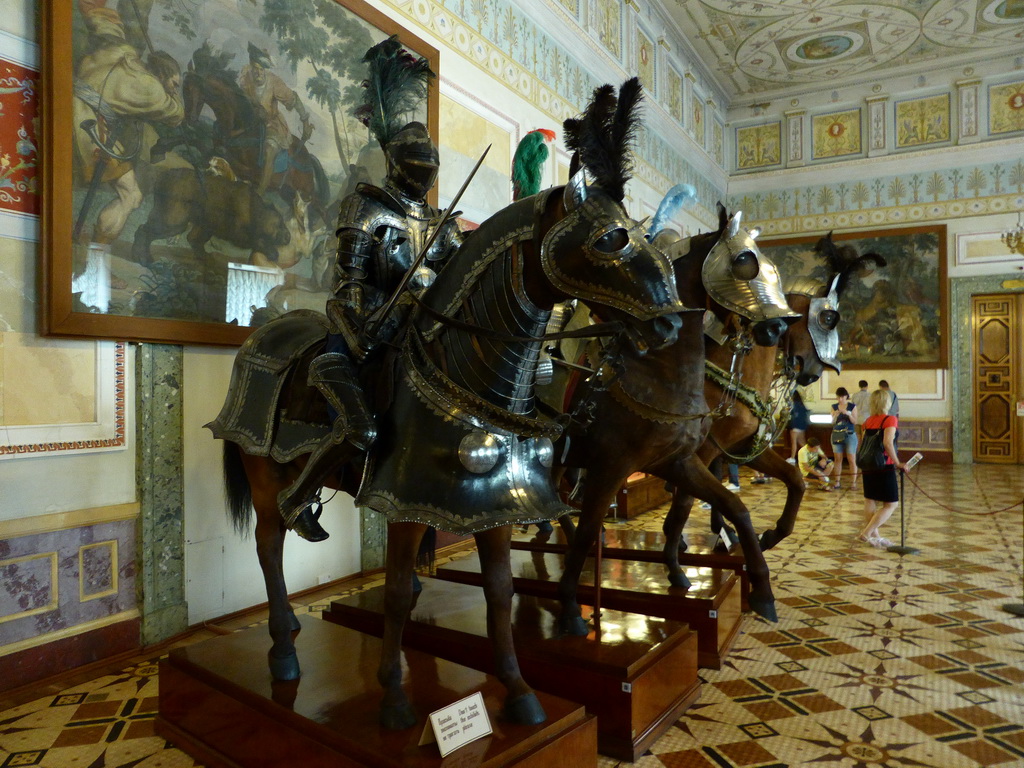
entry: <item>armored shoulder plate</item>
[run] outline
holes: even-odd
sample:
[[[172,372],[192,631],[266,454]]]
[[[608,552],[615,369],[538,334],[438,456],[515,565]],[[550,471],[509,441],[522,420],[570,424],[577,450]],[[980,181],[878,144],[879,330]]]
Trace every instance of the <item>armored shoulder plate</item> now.
[[[373,235],[381,226],[402,230],[406,228],[406,215],[397,200],[378,187],[361,183],[355,192],[346,197],[341,203],[337,224],[337,232],[346,229],[355,229]]]

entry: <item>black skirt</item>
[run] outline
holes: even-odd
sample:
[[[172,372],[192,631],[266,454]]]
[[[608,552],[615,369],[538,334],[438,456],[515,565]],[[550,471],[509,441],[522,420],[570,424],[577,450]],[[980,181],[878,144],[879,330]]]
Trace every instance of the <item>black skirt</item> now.
[[[899,501],[899,492],[895,466],[888,465],[883,468],[875,470],[863,470],[861,474],[863,485],[863,494],[865,499],[886,503]]]

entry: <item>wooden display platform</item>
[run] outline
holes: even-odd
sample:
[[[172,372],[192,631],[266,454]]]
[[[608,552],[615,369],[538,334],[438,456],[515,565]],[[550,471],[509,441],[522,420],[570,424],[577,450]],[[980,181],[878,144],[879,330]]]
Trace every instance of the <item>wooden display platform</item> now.
[[[717,669],[738,633],[741,617],[740,591],[737,577],[733,572],[714,568],[688,568],[684,571],[693,584],[688,590],[669,586],[661,564],[607,558],[602,560],[601,607],[686,622],[698,635],[698,666]],[[514,590],[520,594],[557,599],[558,581],[563,571],[563,557],[556,554],[514,550],[510,553]],[[437,568],[435,576],[447,580],[476,585],[482,583],[478,553],[474,553]],[[592,604],[594,597],[593,558],[585,563],[578,591],[579,603]]]
[[[404,684],[420,717],[415,727],[401,731],[384,731],[376,722],[382,693],[375,677],[382,643],[379,639],[310,617],[301,617],[302,629],[295,640],[304,675],[295,682],[273,683],[265,661],[270,642],[265,625],[174,650],[160,663],[157,732],[209,768],[277,768],[285,765],[312,768],[453,768],[457,766],[564,768],[566,764],[596,766],[596,720],[580,705],[538,692],[549,719],[539,726],[512,725],[499,716],[506,690],[492,676],[412,650],[403,651]],[[429,713],[481,690],[495,733],[441,758],[436,744],[417,746]]]
[[[616,500],[616,508],[610,513],[611,517],[629,520],[671,502],[672,498],[671,492],[665,490],[665,480],[651,475],[644,475],[629,478],[618,494]]]
[[[540,690],[583,703],[598,719],[598,751],[621,760],[635,761],[671,726],[700,693],[697,672],[697,636],[684,623],[603,608],[601,636],[592,631],[587,637],[559,636],[557,625],[559,604],[553,600],[516,594],[513,604],[513,627],[519,665],[526,681]],[[487,636],[485,599],[481,587],[427,578],[403,632],[403,645],[486,672],[493,672],[493,649]],[[378,587],[333,602],[322,618],[378,637],[383,633],[384,587]]]
[[[678,556],[681,567],[708,567],[732,570],[740,580],[742,611],[749,611],[749,599],[750,586],[743,554],[738,544],[728,551],[714,549],[708,545],[709,535],[687,532],[685,536],[688,548]],[[630,529],[609,526],[605,528],[603,557],[663,564],[664,533]],[[512,540],[512,549],[563,554],[568,549],[563,531],[555,524],[553,533],[547,534],[539,533],[533,525],[525,532],[514,528]]]

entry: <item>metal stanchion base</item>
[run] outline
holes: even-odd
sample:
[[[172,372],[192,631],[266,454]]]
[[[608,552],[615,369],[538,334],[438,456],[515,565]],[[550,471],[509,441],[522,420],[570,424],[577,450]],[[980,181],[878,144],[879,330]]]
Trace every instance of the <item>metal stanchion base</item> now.
[[[1001,608],[1002,610],[1020,617],[1024,617],[1024,603],[1017,603],[1015,604],[1004,604]]]
[[[886,548],[886,551],[902,555],[917,554],[922,550],[914,547],[903,545],[893,545]]]

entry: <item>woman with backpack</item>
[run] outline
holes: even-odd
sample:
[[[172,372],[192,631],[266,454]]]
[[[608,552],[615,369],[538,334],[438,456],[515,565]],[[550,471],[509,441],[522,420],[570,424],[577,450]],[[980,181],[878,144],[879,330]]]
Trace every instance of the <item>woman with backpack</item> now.
[[[872,393],[869,402],[870,415],[863,422],[864,435],[861,449],[857,454],[857,464],[863,472],[863,493],[865,500],[866,525],[858,535],[858,539],[883,549],[892,546],[892,542],[880,535],[879,528],[892,514],[899,500],[899,490],[895,470],[905,470],[905,464],[900,461],[897,453],[898,419],[894,416],[889,415],[890,397],[884,390],[878,389]]]
[[[852,476],[851,488],[856,489],[858,470],[855,460],[858,442],[855,426],[858,420],[858,414],[856,405],[850,401],[849,391],[840,386],[836,391],[837,403],[831,406],[832,429],[831,440],[834,455],[835,467],[835,489],[841,489],[841,482],[842,468],[844,456],[847,458]]]

